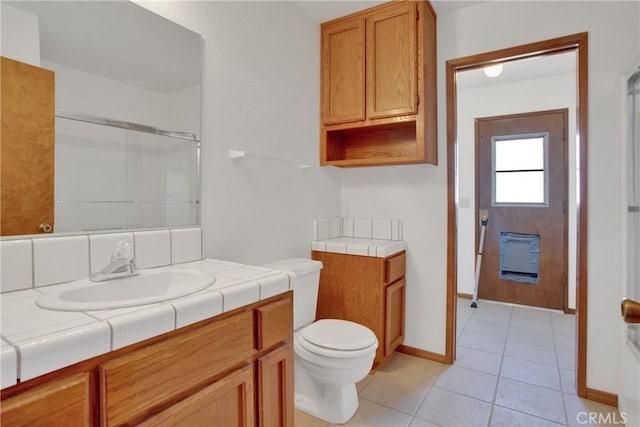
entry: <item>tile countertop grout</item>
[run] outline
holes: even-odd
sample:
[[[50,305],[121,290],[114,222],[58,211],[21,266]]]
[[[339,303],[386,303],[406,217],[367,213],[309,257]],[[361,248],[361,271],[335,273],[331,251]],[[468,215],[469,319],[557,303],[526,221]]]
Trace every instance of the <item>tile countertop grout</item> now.
[[[66,286],[70,284],[51,285],[40,289],[35,288],[2,294],[0,301],[2,305],[1,356],[1,389],[16,384],[17,380],[25,381],[61,368],[188,325],[287,291],[291,288],[290,273],[260,267],[209,259],[205,259],[171,266],[199,270],[216,275],[216,282],[210,287],[190,295],[158,303],[110,310],[69,312],[43,309],[35,304],[42,291]],[[73,353],[67,350],[73,348]]]

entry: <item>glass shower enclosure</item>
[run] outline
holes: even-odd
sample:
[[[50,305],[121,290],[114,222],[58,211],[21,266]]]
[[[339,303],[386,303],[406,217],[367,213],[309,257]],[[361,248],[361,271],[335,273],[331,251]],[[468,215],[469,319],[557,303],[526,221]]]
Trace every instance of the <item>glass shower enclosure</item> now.
[[[123,122],[118,122],[92,117],[57,113],[55,125],[55,219],[57,232],[74,231],[88,231],[185,226],[198,224],[199,184],[199,143],[193,134],[162,131],[150,127]]]

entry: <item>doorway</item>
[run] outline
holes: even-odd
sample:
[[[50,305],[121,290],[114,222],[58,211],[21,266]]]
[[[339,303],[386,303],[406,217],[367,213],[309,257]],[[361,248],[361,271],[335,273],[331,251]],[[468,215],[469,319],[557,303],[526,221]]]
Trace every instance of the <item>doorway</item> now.
[[[568,244],[567,223],[567,141],[568,109],[555,110],[479,118],[475,119],[476,175],[476,218],[488,217],[482,251],[482,264],[478,284],[478,297],[482,299],[562,310],[567,310],[567,248]]]
[[[458,107],[456,98],[457,72],[481,68],[486,66],[565,52],[575,52],[577,80],[576,95],[576,125],[578,161],[577,168],[577,192],[581,195],[576,214],[577,241],[576,264],[577,273],[576,294],[576,360],[577,395],[589,398],[586,384],[587,270],[586,266],[587,254],[587,211],[579,206],[586,206],[587,180],[587,32],[573,35],[447,61],[446,67],[447,117],[447,154],[448,200],[447,301],[447,321],[445,361],[452,364],[455,359],[457,299],[458,288],[457,265],[459,261],[457,253],[458,213],[457,183],[459,175],[458,160],[461,154],[458,143],[457,126]]]

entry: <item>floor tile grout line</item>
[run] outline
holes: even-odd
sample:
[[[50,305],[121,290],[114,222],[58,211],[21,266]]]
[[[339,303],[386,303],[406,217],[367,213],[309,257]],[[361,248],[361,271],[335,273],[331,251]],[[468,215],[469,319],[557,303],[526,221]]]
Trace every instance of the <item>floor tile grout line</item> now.
[[[510,313],[508,325],[507,330],[507,335],[505,338],[502,353],[500,359],[500,363],[497,376],[496,384],[490,410],[488,422],[487,426],[490,426],[493,420],[494,410],[496,405],[496,401],[500,384],[501,374],[504,361],[505,353],[509,335],[509,331],[511,328],[511,323],[513,316],[513,306]]]
[[[566,426],[569,424],[562,424],[556,421],[541,416],[535,415],[502,405],[497,404],[493,406],[503,409],[518,413],[526,416],[538,419],[551,422],[556,424],[560,426]]]
[[[564,390],[562,382],[562,376],[558,354],[555,339],[556,335],[555,334],[555,330],[552,329],[554,347],[554,351],[556,359],[557,365],[557,372],[560,384],[562,404],[565,417],[565,424],[569,426],[569,416],[567,408]]]

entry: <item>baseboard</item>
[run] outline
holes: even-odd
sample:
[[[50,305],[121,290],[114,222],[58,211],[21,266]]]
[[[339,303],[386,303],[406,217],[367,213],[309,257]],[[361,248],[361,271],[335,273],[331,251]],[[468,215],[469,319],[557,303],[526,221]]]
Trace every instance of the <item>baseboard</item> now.
[[[437,362],[441,363],[445,363],[445,355],[440,354],[427,351],[404,345],[399,345],[396,350],[396,351],[407,354],[417,357]]]
[[[473,297],[473,295],[472,294],[462,293],[458,293],[457,296],[459,298],[467,299],[471,300]]]
[[[595,389],[589,388],[587,386],[586,393],[586,398],[590,400],[605,404],[614,407],[618,408],[618,395],[611,393]]]

